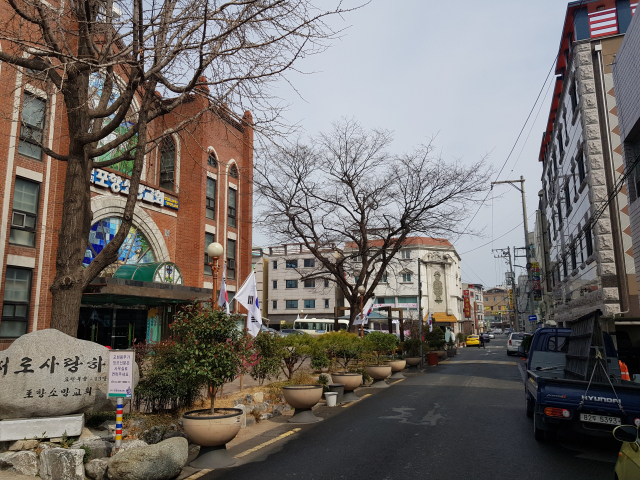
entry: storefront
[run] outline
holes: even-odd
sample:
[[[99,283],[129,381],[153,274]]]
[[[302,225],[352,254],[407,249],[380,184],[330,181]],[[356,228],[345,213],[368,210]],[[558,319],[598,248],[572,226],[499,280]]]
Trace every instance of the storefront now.
[[[182,306],[190,303],[211,301],[212,289],[184,286],[181,273],[177,266],[170,262],[155,262],[143,264],[122,265],[113,273],[113,277],[99,277],[92,282],[83,295],[78,328],[78,338],[93,341],[115,349],[128,348],[137,343],[146,343],[159,341],[169,337],[169,326],[177,310]]]

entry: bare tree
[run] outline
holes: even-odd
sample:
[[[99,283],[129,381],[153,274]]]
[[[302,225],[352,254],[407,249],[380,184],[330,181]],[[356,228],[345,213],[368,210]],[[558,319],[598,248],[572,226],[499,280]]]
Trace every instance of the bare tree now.
[[[30,140],[52,158],[66,162],[66,182],[56,262],[56,276],[50,288],[53,298],[51,326],[75,337],[82,293],[91,280],[116,259],[131,225],[145,156],[167,136],[198,120],[206,111],[228,116],[251,109],[255,128],[267,130],[278,124],[280,111],[269,89],[270,83],[282,77],[298,60],[324,50],[328,40],[337,34],[324,22],[328,15],[344,12],[340,0],[335,0],[334,10],[314,7],[310,0],[128,0],[55,0],[50,3],[39,0],[7,0],[12,17],[3,27],[0,35],[5,47],[0,53],[0,60],[53,87],[54,95],[62,95],[69,132],[68,141],[56,152],[36,133]],[[121,224],[116,236],[87,267],[82,266],[91,225],[90,178],[92,169],[119,165],[127,161],[131,167],[130,188]],[[153,122],[195,97],[206,97],[206,107],[166,131],[161,131]]]
[[[394,257],[410,236],[420,235],[446,237],[461,233],[464,226],[461,222],[468,214],[468,206],[475,203],[479,194],[488,190],[491,171],[482,160],[466,165],[459,161],[447,163],[435,153],[431,142],[403,155],[392,155],[386,151],[392,140],[391,132],[384,130],[365,130],[354,120],[344,119],[334,124],[331,132],[321,134],[307,144],[299,141],[289,148],[272,147],[260,152],[254,179],[262,205],[261,222],[274,241],[285,243],[302,243],[317,260],[315,270],[301,270],[304,278],[330,278],[340,289],[350,305],[358,305],[358,286],[366,286],[364,302],[374,296],[375,289]],[[357,313],[355,308],[350,310],[350,326]],[[334,249],[334,255],[326,255],[327,248]]]

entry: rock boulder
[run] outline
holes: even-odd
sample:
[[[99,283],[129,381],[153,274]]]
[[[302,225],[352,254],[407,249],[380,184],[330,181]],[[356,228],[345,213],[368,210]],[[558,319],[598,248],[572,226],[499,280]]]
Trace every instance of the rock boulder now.
[[[50,448],[41,452],[40,457],[40,477],[45,480],[85,480],[83,460],[85,452],[83,449]]]
[[[82,440],[78,441],[73,444],[73,448],[79,448],[85,446],[89,448],[89,460],[99,459],[111,456],[112,448],[112,444],[107,440],[99,438],[91,438],[93,439]]]
[[[172,438],[156,444],[128,450],[117,454],[109,460],[107,473],[110,480],[169,480],[178,476],[188,459],[189,447],[187,440],[183,438]]]
[[[106,480],[107,478],[108,459],[104,458],[100,459],[95,459],[88,462],[85,466],[85,472],[87,477],[96,480]]]
[[[80,340],[53,329],[45,329],[24,335],[15,340],[0,356],[0,370],[8,372],[3,377],[0,393],[0,418],[7,419],[41,417],[52,417],[70,414],[115,409],[115,399],[107,399],[108,361],[108,349],[93,342]],[[134,365],[134,386],[139,377],[138,367]]]
[[[20,452],[9,452],[0,454],[0,471],[6,471],[23,475],[36,476],[38,473],[39,468],[37,455],[34,452],[26,451]]]

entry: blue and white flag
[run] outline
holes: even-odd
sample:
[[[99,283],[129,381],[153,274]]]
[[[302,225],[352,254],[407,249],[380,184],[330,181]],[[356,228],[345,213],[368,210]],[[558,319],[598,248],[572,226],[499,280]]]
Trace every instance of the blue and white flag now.
[[[258,297],[257,286],[254,272],[252,272],[241,287],[237,292],[234,298],[247,309],[247,329],[252,336],[257,336],[261,329],[262,324],[262,320]]]

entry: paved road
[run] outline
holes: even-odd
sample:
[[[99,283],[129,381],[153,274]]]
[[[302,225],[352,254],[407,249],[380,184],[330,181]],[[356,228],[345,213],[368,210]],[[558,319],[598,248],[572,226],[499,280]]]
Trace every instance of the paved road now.
[[[243,465],[207,473],[202,479],[264,480],[275,479],[455,479],[459,478],[538,480],[611,479],[619,445],[614,440],[561,435],[554,443],[539,443],[534,440],[532,421],[525,416],[522,379],[516,364],[518,358],[506,356],[504,336],[491,342],[486,350],[465,349],[451,362],[427,369],[425,373],[412,376],[390,388],[379,391],[320,423],[304,426],[301,431],[245,457]],[[285,423],[275,435],[297,426]]]

